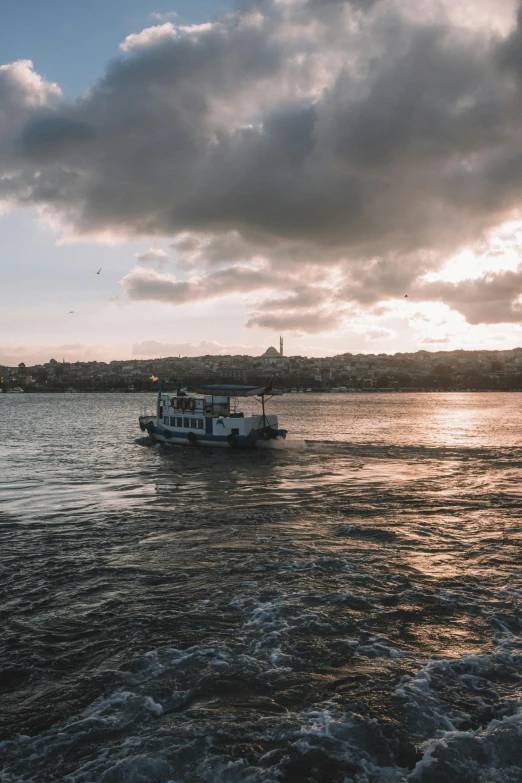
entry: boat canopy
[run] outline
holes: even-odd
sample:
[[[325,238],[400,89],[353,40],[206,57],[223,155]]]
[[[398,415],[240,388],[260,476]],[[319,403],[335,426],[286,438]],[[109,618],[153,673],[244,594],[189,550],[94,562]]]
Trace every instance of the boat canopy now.
[[[259,387],[242,385],[227,385],[215,384],[198,386],[196,392],[207,395],[234,397],[244,397],[270,395],[282,395],[284,390],[272,388],[271,382],[266,386]]]

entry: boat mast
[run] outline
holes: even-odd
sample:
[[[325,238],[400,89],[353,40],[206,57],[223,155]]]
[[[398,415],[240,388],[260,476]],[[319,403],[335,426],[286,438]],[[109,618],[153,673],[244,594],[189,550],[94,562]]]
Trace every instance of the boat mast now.
[[[265,397],[264,392],[262,395],[261,393],[262,413],[262,428],[265,428],[266,426],[265,404]]]
[[[160,380],[158,386],[157,408],[156,414],[157,420],[158,422],[161,417],[160,416],[160,405],[162,390],[162,383]]]

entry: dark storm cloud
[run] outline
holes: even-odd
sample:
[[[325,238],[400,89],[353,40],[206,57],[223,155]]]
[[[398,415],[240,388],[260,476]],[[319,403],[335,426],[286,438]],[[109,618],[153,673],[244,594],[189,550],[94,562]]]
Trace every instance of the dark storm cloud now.
[[[90,127],[84,123],[72,120],[66,117],[57,116],[34,118],[23,128],[20,139],[20,154],[35,158],[41,158],[51,155],[58,158],[66,152],[90,141],[94,137],[94,133]]]
[[[513,71],[522,76],[522,6],[519,6],[516,17],[516,26],[512,33],[498,46],[497,56],[499,64],[504,67]]]
[[[308,0],[305,4],[305,11],[317,14],[321,17],[333,11],[338,11],[343,10],[348,6],[351,8],[363,11],[368,11],[380,0]]]
[[[458,172],[460,161],[446,157],[483,149],[488,142],[500,140],[496,134],[504,125],[507,118],[507,109],[488,65],[487,49],[482,45],[470,52],[469,41],[460,40],[445,29],[433,27],[409,30],[405,49],[398,57],[394,50],[383,55],[387,65],[368,83],[366,93],[359,99],[354,100],[350,84],[341,76],[325,104],[327,138],[338,158],[381,172],[387,167],[392,168],[397,161],[408,166],[443,160]]]
[[[355,301],[365,305],[373,305],[385,298],[401,298],[406,294],[417,277],[429,271],[437,265],[438,257],[428,254],[422,254],[421,253],[370,259],[361,263],[353,262],[346,271],[346,282],[338,291],[336,298],[342,301]]]
[[[320,266],[339,269],[340,282],[329,289],[332,302],[356,301],[368,304],[399,295],[456,249],[480,239],[488,229],[506,219],[522,198],[522,117],[518,74],[522,74],[520,21],[504,39],[459,29],[446,22],[415,22],[402,1],[269,0],[249,3],[209,25],[177,28],[170,22],[128,37],[103,79],[76,103],[68,103],[27,66],[0,70],[0,96],[10,108],[0,114],[0,199],[51,209],[80,234],[110,231],[126,235],[170,236],[184,263],[210,271],[195,281],[177,280],[145,270],[132,270],[123,282],[130,297],[180,303],[234,292],[251,293],[268,288],[287,295],[288,312],[281,314],[277,296],[252,317],[251,324],[278,327],[307,317],[317,325],[337,322],[323,308],[324,290],[310,309],[293,310],[299,287]],[[440,298],[457,306],[454,289],[439,287]],[[262,271],[245,266],[253,257],[262,259]],[[484,307],[490,308],[487,281],[482,288]],[[501,308],[491,307],[488,317],[501,317]],[[470,319],[480,314],[469,304]]]

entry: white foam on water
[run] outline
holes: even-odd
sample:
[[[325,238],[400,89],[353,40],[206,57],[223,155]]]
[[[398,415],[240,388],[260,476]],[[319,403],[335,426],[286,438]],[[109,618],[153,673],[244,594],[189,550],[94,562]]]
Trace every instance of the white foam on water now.
[[[280,438],[275,438],[277,439],[261,440],[256,441],[256,448],[260,449],[277,450],[283,450],[298,449],[302,448],[301,444],[305,441],[296,440],[287,438],[286,439]]]
[[[413,783],[437,783],[441,780],[451,780],[448,776],[455,775],[455,780],[473,781],[473,783],[519,783],[522,779],[522,710],[514,715],[491,721],[486,727],[471,731],[446,731],[439,737],[431,739],[420,745],[423,755],[408,779]]]
[[[155,757],[151,758],[144,755],[140,755],[132,757],[118,760],[97,778],[97,783],[178,783],[171,776],[171,769],[169,764],[163,759]],[[83,783],[81,769],[78,774],[70,779],[72,783]]]
[[[407,770],[396,765],[391,755],[380,763],[373,755],[374,750],[383,742],[377,720],[361,718],[350,713],[346,714],[340,713],[335,705],[328,705],[325,709],[305,711],[301,716],[304,723],[300,731],[301,738],[299,744],[301,752],[305,753],[317,746],[317,742],[327,741],[328,755],[346,765],[347,768],[355,766],[358,770],[353,779],[354,783],[402,783],[406,780]],[[380,755],[378,749],[376,756]]]
[[[519,687],[502,694],[505,683],[522,682],[522,656],[515,650],[519,641],[510,636],[500,645],[498,651],[488,655],[468,655],[455,659],[431,661],[396,691],[396,697],[402,701],[413,731],[426,738],[417,744],[423,755],[408,779],[416,783],[438,783],[442,781],[460,780],[471,783],[519,783],[522,779],[522,699]],[[491,715],[484,721],[481,715]],[[472,716],[476,709],[479,717]],[[497,714],[491,719],[492,712]]]
[[[260,440],[256,442],[256,448],[269,449],[308,451],[316,451],[338,453],[341,451],[352,451],[354,447],[351,443],[343,441],[312,440],[289,435],[285,439],[279,438],[267,440]]]
[[[315,780],[313,770],[332,765],[334,770],[346,770],[344,781],[355,783],[451,783],[456,779],[472,783],[520,783],[522,765],[522,705],[513,704],[511,714],[503,714],[497,703],[497,715],[485,725],[459,729],[470,717],[465,710],[447,704],[452,688],[462,688],[466,693],[489,694],[497,687],[493,677],[501,678],[521,665],[520,657],[507,646],[490,655],[464,656],[459,659],[430,661],[396,691],[400,703],[417,727],[422,757],[411,772],[397,764],[377,720],[343,711],[340,705],[328,701],[305,710],[259,718],[256,725],[215,724],[206,716],[199,722],[186,713],[172,722],[177,706],[196,693],[203,678],[212,676],[217,684],[222,673],[233,671],[245,679],[270,681],[274,672],[291,671],[291,658],[278,644],[274,625],[283,631],[317,620],[317,612],[298,612],[290,624],[284,614],[289,609],[283,600],[248,606],[245,625],[270,639],[271,646],[259,657],[217,647],[193,646],[187,649],[152,650],[142,658],[143,669],[127,675],[129,683],[140,681],[144,692],[124,687],[96,700],[76,716],[35,738],[22,737],[0,746],[25,762],[19,774],[8,762],[1,783],[41,783],[43,771],[74,748],[92,745],[98,749],[62,779],[67,783],[280,783],[294,763],[293,781],[303,779],[301,770],[311,769],[309,780]],[[211,749],[214,734],[228,736],[235,731],[247,744],[267,741],[285,745],[284,754],[269,751],[256,761],[243,758],[225,760]],[[164,676],[175,674],[178,690],[160,698],[151,695]],[[391,657],[386,637],[375,636],[365,641],[382,655]],[[123,738],[104,747],[98,740],[104,734]],[[361,646],[357,639],[345,639],[347,646]]]

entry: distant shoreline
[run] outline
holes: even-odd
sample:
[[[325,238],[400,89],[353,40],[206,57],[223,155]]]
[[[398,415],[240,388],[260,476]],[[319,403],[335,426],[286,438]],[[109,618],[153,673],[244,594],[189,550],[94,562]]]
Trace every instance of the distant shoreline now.
[[[371,388],[361,389],[351,392],[333,392],[329,390],[317,390],[302,392],[286,392],[284,396],[319,395],[340,395],[351,397],[361,394],[387,394],[420,393],[424,394],[441,393],[452,393],[456,394],[469,393],[489,393],[493,394],[506,393],[522,393],[522,388],[504,389],[474,389],[470,388],[462,389],[444,389],[440,388],[434,389],[403,387],[405,388]],[[133,390],[125,389],[101,390],[83,389],[81,390],[29,390],[20,392],[0,391],[0,396],[36,395],[45,394],[71,395],[82,394],[140,394],[157,395],[157,390]]]

